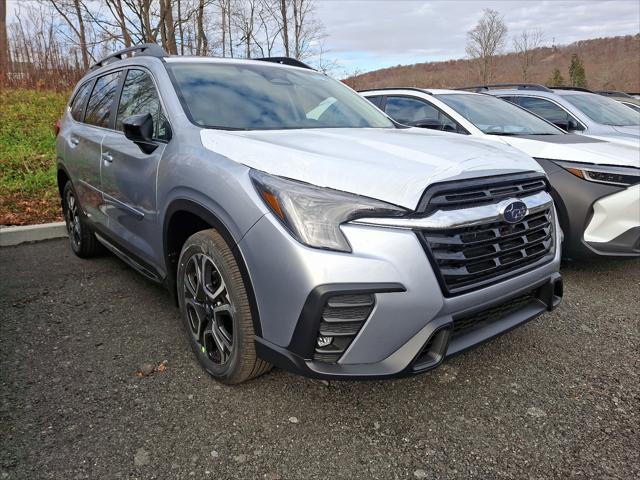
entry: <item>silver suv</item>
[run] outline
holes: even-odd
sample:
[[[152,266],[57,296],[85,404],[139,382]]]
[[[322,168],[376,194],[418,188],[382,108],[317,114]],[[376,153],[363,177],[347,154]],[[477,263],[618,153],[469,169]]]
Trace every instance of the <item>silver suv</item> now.
[[[81,258],[96,254],[103,245],[152,281],[164,283],[177,300],[191,346],[201,364],[213,377],[227,383],[239,383],[267,371],[272,364],[309,376],[325,378],[371,378],[409,375],[432,369],[446,358],[508,330],[558,305],[562,294],[558,226],[545,174],[534,160],[508,146],[400,126],[349,88],[291,59],[239,60],[167,56],[157,45],[143,45],[120,52],[99,62],[78,84],[62,120],[57,142],[58,180],[71,247]]]

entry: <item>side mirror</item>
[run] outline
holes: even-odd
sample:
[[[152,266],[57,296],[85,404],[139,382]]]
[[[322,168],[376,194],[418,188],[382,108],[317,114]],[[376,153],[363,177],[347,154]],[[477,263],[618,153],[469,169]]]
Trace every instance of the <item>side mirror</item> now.
[[[125,137],[135,143],[144,153],[149,154],[153,152],[158,146],[153,140],[153,134],[154,128],[153,119],[150,113],[134,115],[124,118],[123,125]]]
[[[578,123],[575,119],[572,118],[568,120],[567,125],[567,131],[571,132],[576,131],[581,131],[582,129]]]

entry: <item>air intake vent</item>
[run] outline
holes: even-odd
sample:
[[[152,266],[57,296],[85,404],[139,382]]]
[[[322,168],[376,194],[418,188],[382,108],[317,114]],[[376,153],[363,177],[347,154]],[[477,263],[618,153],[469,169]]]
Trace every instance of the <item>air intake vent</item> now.
[[[334,363],[341,357],[369,317],[375,305],[375,297],[371,294],[355,294],[353,295],[342,295],[330,297],[325,304],[319,329],[313,359],[319,361]]]
[[[456,318],[454,317],[452,333],[454,337],[470,331],[477,328],[480,328],[488,323],[499,320],[512,313],[524,307],[536,299],[535,291],[530,291],[525,294],[518,296],[498,305],[467,315]]]

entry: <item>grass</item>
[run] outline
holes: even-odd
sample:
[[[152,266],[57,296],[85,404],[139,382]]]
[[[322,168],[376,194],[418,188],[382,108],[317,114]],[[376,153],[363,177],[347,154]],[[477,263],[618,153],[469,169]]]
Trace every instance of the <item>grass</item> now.
[[[16,225],[46,222],[60,219],[59,197],[56,184],[55,151],[55,139],[54,124],[61,115],[67,100],[67,94],[46,91],[24,90],[0,90],[0,225]]]

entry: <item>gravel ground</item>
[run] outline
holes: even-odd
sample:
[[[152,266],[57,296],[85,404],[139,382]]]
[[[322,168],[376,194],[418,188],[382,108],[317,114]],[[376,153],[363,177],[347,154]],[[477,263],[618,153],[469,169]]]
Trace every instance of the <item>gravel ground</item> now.
[[[150,283],[112,256],[86,262],[74,257],[64,240],[0,249],[0,442],[0,479],[171,478],[261,479],[528,478],[640,478],[640,400],[639,361],[640,261],[612,261],[565,265],[565,300],[559,309],[453,360],[433,372],[401,381],[320,383],[277,370],[239,387],[225,387],[209,379],[193,358],[175,308],[164,290]],[[149,376],[137,376],[137,370],[156,368]]]

